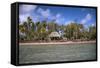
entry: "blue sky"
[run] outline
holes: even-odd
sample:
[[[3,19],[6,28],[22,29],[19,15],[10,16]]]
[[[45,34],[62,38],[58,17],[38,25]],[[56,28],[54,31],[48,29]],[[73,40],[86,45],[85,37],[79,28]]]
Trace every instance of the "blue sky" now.
[[[34,5],[25,5],[23,4],[19,6],[19,19],[21,23],[22,23],[27,20],[27,17],[30,16],[34,22],[35,23],[39,21],[47,20],[48,22],[48,23],[53,20],[56,20],[54,21],[60,25],[66,25],[74,21],[77,21],[75,22],[83,24],[87,27],[88,26],[92,26],[90,25],[94,26],[96,23],[96,10],[92,8],[83,8],[75,7],[77,8],[73,7],[75,8],[71,7],[62,7],[52,6],[48,6]]]

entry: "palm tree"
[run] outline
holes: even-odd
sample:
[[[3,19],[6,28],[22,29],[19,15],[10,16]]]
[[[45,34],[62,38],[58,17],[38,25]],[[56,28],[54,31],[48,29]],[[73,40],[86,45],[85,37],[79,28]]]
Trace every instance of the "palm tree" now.
[[[57,23],[56,25],[54,21],[50,22],[49,22],[47,26],[48,26],[48,28],[49,32],[56,31],[56,27]]]
[[[25,32],[25,28],[24,25],[19,25],[19,29],[23,34]]]
[[[46,21],[42,21],[41,25],[42,23],[42,27],[46,28],[47,24]]]
[[[96,38],[96,26],[90,26],[89,29],[89,36],[91,40],[95,40]]]
[[[40,28],[41,30],[40,26],[40,22],[36,22],[35,26],[36,24],[36,30],[37,36],[36,36],[38,40],[40,37],[39,38],[40,34]]]
[[[40,22],[36,22],[36,30],[39,31],[39,28]]]
[[[71,30],[71,25],[69,23],[65,28],[65,32],[64,30],[66,38],[71,39],[72,35]]]
[[[32,22],[32,21],[31,17],[27,17],[27,23],[29,32],[31,29],[32,24],[31,26]]]
[[[25,28],[26,39],[28,39],[27,34],[28,36],[28,27],[27,22],[24,22],[23,24],[24,30]]]
[[[27,17],[27,21],[28,31],[27,36],[28,40],[31,40],[32,38],[32,27],[33,23],[31,17]]]

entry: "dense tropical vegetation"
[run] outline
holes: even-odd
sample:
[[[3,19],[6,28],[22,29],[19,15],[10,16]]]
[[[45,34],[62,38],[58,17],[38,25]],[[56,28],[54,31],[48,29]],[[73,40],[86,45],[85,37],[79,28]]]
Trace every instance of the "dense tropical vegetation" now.
[[[56,31],[57,32],[61,31],[61,32],[63,36],[62,37],[66,38],[68,40],[78,40],[76,39],[85,40],[95,40],[96,38],[96,26],[90,26],[86,28],[83,24],[80,24],[76,22],[70,22],[70,24],[66,25],[60,25],[55,22],[55,20],[54,20],[50,22],[48,22],[45,20],[41,22],[39,21],[35,23],[32,21],[31,17],[29,17],[28,16],[27,21],[23,22],[23,24],[19,24],[19,40],[21,41],[25,40],[38,41],[38,40],[47,41],[48,39],[48,35],[52,32]],[[64,38],[60,39],[61,40]]]

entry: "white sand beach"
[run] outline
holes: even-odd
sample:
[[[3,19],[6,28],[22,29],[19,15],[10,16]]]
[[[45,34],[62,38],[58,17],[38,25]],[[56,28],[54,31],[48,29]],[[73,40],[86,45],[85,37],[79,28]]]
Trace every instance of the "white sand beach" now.
[[[24,43],[19,43],[19,45],[41,45],[52,44],[52,45],[55,44],[77,44],[90,43],[96,43],[96,41],[80,41],[78,42],[68,41],[66,42],[40,42],[42,43],[38,42],[40,43],[36,42],[32,43],[33,42],[29,43],[28,42]]]

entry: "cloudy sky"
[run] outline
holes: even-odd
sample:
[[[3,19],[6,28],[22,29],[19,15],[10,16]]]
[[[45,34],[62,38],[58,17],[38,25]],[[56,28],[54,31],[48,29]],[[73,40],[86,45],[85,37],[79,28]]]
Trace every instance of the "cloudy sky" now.
[[[95,25],[96,21],[96,10],[92,8],[79,8],[75,7],[77,8],[73,7],[75,8],[71,7],[63,7],[53,6],[49,6],[35,5],[25,5],[23,4],[19,6],[19,19],[22,24],[25,20],[26,22],[27,17],[30,16],[34,22],[46,20],[49,22],[53,20],[57,21],[55,22],[61,25],[64,24],[62,25],[66,25],[70,23],[71,22],[76,21],[78,23],[84,24],[86,26]]]

